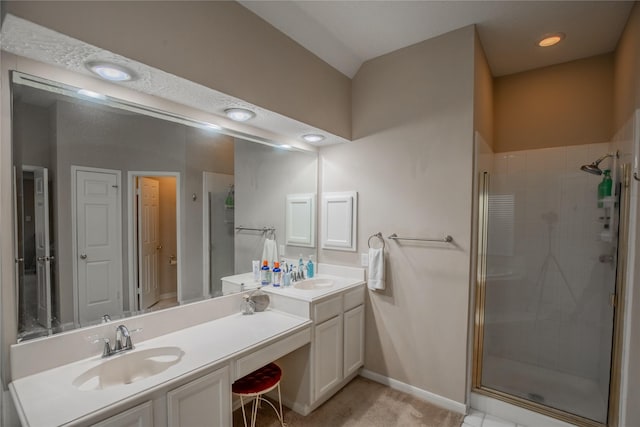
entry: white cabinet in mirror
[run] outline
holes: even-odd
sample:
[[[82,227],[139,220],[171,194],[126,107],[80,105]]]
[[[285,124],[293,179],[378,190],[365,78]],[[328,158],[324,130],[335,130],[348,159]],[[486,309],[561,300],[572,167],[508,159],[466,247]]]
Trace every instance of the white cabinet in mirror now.
[[[16,231],[15,254],[17,269],[17,337],[19,341],[101,322],[105,314],[113,320],[148,310],[156,310],[223,294],[221,278],[251,270],[251,261],[261,258],[266,235],[263,231],[237,231],[236,224],[259,228],[269,224],[284,256],[298,256],[301,247],[291,248],[286,241],[287,194],[315,194],[317,190],[317,153],[292,149],[286,150],[239,133],[216,130],[190,118],[113,98],[91,99],[77,95],[78,88],[14,71],[12,75],[12,120]],[[304,255],[315,254],[315,218],[305,218]]]

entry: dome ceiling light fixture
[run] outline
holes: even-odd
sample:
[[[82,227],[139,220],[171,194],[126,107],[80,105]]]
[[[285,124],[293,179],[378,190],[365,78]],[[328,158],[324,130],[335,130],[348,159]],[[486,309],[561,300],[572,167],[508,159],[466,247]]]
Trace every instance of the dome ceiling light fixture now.
[[[555,45],[562,41],[565,37],[565,34],[561,32],[558,32],[554,33],[546,34],[536,43],[540,47],[550,47]]]
[[[239,122],[244,122],[249,120],[255,117],[257,114],[250,110],[242,108],[229,108],[224,110],[226,116],[232,120]]]
[[[320,142],[324,140],[325,138],[325,136],[318,134],[306,134],[301,137],[306,141],[312,143]]]
[[[132,80],[137,76],[134,72],[123,66],[103,61],[92,61],[85,64],[90,71],[105,80],[119,82]]]

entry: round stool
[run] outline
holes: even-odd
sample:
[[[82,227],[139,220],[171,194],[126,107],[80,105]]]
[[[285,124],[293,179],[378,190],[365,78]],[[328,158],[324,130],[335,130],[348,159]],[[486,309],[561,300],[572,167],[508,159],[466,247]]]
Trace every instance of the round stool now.
[[[280,389],[281,370],[275,363],[271,363],[235,381],[232,386],[232,392],[240,397],[242,409],[244,425],[247,426],[247,423],[243,399],[248,398],[255,397],[252,408],[251,421],[251,427],[255,427],[257,415],[257,411],[261,401],[268,403],[275,411],[282,426],[285,427],[282,408]],[[272,390],[277,387],[278,391],[278,396],[279,410],[268,400],[263,397],[264,394]]]

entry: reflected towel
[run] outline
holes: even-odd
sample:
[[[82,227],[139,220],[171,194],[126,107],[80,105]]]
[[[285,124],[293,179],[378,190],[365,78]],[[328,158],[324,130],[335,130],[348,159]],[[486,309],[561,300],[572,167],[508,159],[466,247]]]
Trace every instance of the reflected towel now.
[[[368,257],[368,288],[372,290],[385,290],[384,264],[384,248],[369,248]]]
[[[265,239],[263,251],[262,256],[262,261],[267,260],[270,267],[272,267],[274,262],[279,260],[278,255],[277,244],[276,240],[270,239]]]

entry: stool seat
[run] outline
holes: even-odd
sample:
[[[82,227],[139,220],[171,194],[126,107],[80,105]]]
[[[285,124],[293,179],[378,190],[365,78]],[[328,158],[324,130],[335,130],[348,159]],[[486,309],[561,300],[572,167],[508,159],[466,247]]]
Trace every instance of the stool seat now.
[[[247,422],[243,398],[255,398],[253,402],[251,413],[251,427],[256,427],[257,412],[261,402],[265,402],[272,407],[275,412],[282,427],[286,427],[283,416],[280,388],[280,381],[282,376],[282,372],[279,366],[274,363],[270,363],[254,371],[235,381],[232,385],[232,392],[239,396],[242,409],[243,419],[245,427],[247,427]],[[277,387],[279,409],[274,406],[271,402],[263,397],[265,393],[269,392]]]
[[[235,381],[232,386],[232,392],[236,394],[250,395],[251,394],[259,394],[269,390],[276,386],[281,379],[282,373],[281,369],[275,363],[271,363]]]

